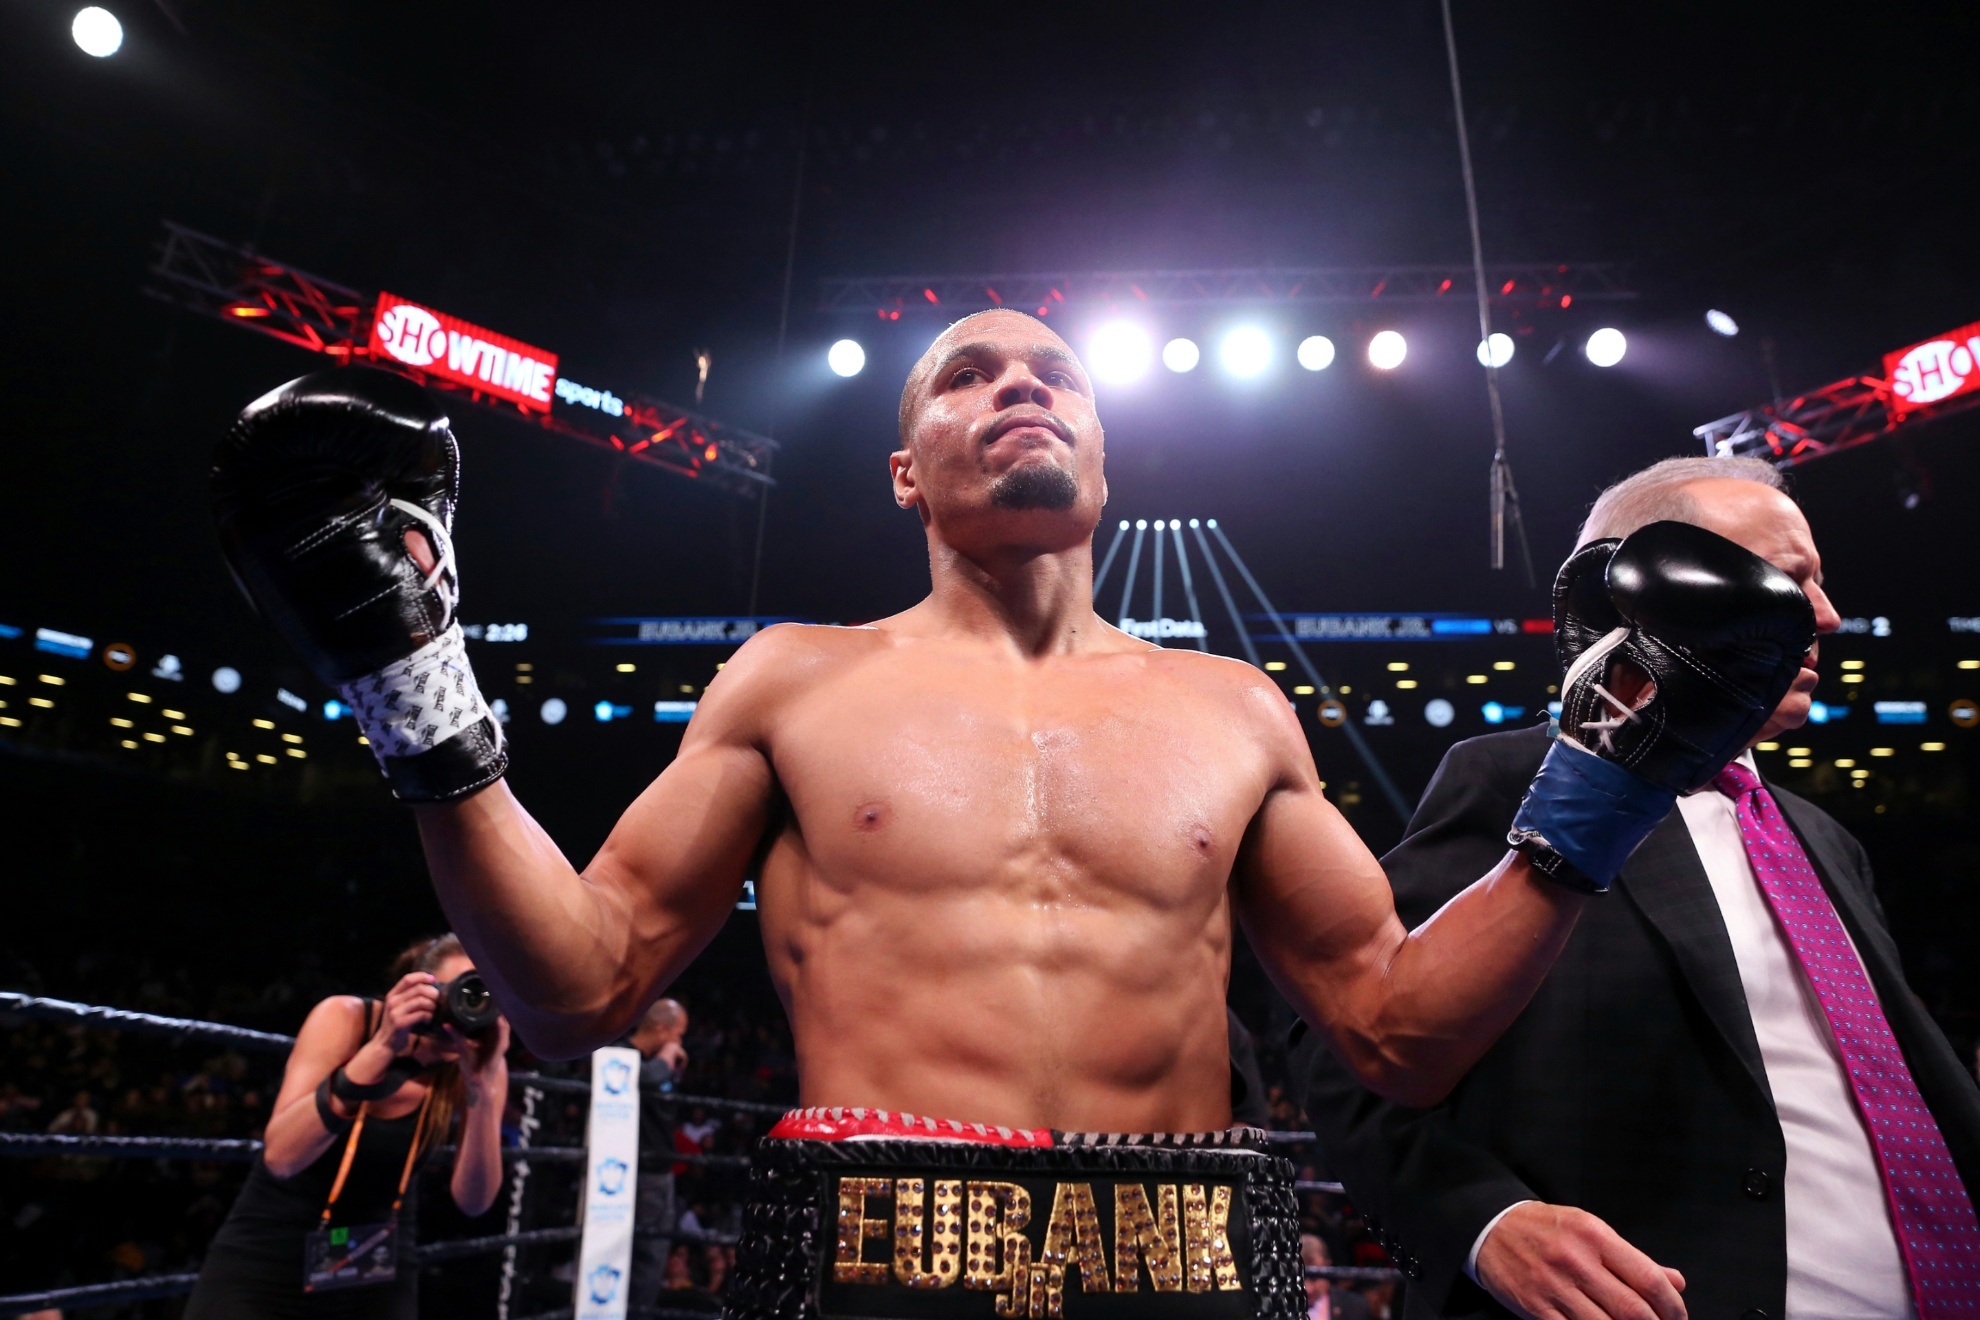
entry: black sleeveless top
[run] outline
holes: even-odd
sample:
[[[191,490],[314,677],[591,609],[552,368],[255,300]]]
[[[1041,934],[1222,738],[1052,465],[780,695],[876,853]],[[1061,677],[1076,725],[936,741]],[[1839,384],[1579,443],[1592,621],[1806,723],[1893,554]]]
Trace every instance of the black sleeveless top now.
[[[351,1134],[347,1129],[310,1165],[285,1180],[274,1177],[259,1154],[231,1211],[209,1247],[198,1288],[185,1316],[306,1316],[337,1314],[356,1304],[360,1315],[393,1315],[399,1313],[384,1294],[414,1295],[419,1267],[401,1258],[398,1281],[316,1294],[303,1293],[304,1236],[317,1229]],[[332,1227],[381,1223],[389,1216],[420,1114],[417,1110],[395,1119],[366,1116],[356,1155],[330,1221]],[[423,1156],[416,1164],[399,1217],[401,1251],[410,1244],[416,1217],[415,1188]],[[367,1025],[376,1000],[366,999]]]

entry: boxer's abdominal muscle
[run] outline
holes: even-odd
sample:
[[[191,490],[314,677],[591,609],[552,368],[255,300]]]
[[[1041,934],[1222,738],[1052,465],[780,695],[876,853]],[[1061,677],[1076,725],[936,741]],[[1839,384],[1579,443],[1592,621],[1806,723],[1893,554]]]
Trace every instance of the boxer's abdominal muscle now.
[[[1224,997],[1233,927],[1227,887],[1237,847],[1268,786],[1268,771],[1232,694],[1214,678],[1225,662],[1138,652],[1072,656],[1019,665],[961,646],[927,643],[889,649],[818,685],[780,714],[769,755],[791,808],[762,867],[759,894],[769,964],[792,1015],[806,1104],[872,1106],[943,1118],[1077,1129],[1200,1130],[1230,1121]]]

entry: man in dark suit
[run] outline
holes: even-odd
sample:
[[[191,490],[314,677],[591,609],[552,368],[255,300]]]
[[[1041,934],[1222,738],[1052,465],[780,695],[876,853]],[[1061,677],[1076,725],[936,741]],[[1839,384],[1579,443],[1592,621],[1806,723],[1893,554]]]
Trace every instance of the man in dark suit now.
[[[1760,782],[1748,752],[1709,787],[1685,797],[1627,861],[1610,896],[1591,906],[1529,1006],[1443,1105],[1408,1110],[1362,1091],[1311,1035],[1296,1040],[1292,1062],[1333,1170],[1415,1285],[1407,1293],[1411,1318],[1516,1314],[1548,1320],[1674,1320],[1685,1313],[1715,1320],[1936,1320],[1974,1303],[1976,1267],[1945,1264],[1980,1247],[1968,1189],[1980,1189],[1980,1088],[1906,985],[1862,846],[1815,805]],[[1399,846],[1383,860],[1405,923],[1423,923],[1458,889],[1451,878],[1486,870],[1506,849],[1508,827],[1550,740],[1538,727],[1463,741],[1448,753]],[[1809,529],[1770,466],[1751,460],[1673,459],[1605,491],[1583,528],[1583,545],[1666,518],[1696,523],[1737,541],[1796,577],[1815,607],[1820,632],[1836,629]],[[1813,649],[1804,672],[1755,742],[1802,724],[1815,681]]]

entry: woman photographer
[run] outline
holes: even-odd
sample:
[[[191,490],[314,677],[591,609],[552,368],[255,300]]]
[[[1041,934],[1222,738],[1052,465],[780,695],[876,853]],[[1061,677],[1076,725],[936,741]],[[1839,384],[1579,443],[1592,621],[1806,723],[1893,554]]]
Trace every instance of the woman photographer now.
[[[402,1208],[420,1168],[435,1146],[456,1143],[450,1186],[454,1202],[471,1217],[489,1210],[502,1182],[499,1124],[506,1097],[509,1024],[498,1016],[470,1036],[451,1020],[493,1014],[477,981],[460,987],[450,1007],[442,992],[474,967],[455,936],[446,934],[407,948],[391,968],[395,982],[384,1000],[338,995],[315,1006],[298,1034],[265,1135],[264,1150],[210,1248],[185,1320],[282,1320],[287,1317],[416,1320],[418,1266],[405,1256],[413,1215]]]

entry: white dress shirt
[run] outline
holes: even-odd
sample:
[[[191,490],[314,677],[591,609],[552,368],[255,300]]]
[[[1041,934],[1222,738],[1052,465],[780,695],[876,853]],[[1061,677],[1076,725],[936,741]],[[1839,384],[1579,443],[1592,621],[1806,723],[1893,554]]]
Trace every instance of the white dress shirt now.
[[[1784,1139],[1786,1162],[1781,1191],[1785,1204],[1787,1265],[1786,1320],[1913,1320],[1914,1310],[1878,1164],[1845,1074],[1837,1046],[1816,997],[1754,874],[1742,841],[1733,800],[1709,786],[1677,802],[1725,921]],[[1467,1261],[1467,1272],[1475,1278],[1478,1252],[1505,1210],[1481,1230]],[[1750,752],[1739,760],[1753,770]]]

